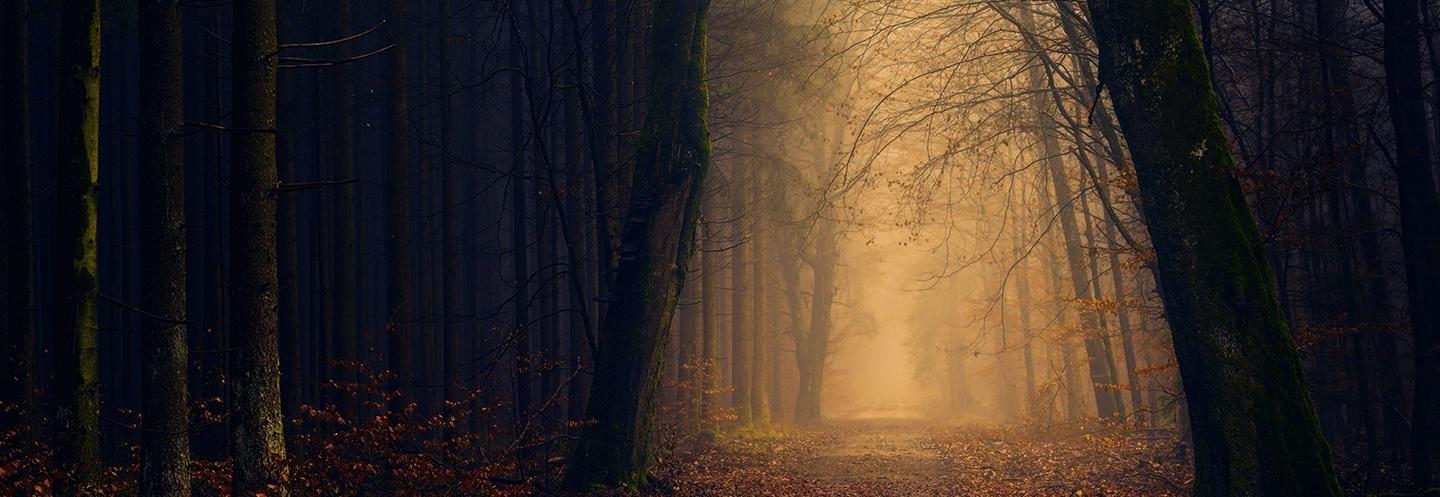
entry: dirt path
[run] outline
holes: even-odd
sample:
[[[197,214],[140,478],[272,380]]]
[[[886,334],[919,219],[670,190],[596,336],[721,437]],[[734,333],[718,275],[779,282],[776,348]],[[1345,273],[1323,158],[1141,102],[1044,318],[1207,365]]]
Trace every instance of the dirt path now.
[[[791,431],[779,436],[725,439],[705,451],[680,455],[664,466],[675,495],[704,497],[787,496],[843,497],[936,496],[1185,496],[1189,475],[1186,465],[1166,455],[1172,441],[1117,434],[1101,435],[1051,430],[953,426],[908,419],[870,419],[828,422],[816,428]]]

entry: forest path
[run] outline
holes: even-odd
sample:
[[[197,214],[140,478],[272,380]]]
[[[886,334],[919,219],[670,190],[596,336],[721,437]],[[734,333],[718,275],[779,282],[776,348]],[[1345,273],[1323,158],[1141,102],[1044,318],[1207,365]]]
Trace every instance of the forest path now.
[[[819,497],[962,496],[1188,496],[1189,465],[1170,456],[1173,440],[1116,433],[1090,434],[1053,427],[986,427],[948,424],[908,418],[835,419],[813,427],[792,429],[780,435],[725,438],[709,449],[681,455],[666,463],[661,474],[671,481],[673,489],[668,495],[706,497],[791,496]]]

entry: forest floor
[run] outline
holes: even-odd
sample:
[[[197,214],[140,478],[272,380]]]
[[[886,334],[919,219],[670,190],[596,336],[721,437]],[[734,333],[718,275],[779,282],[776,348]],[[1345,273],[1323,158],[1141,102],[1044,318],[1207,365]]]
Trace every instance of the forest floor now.
[[[1127,433],[1048,426],[1006,427],[933,423],[915,419],[874,419],[832,420],[813,427],[792,429],[779,433],[724,436],[706,447],[674,455],[657,473],[668,485],[654,495],[698,497],[794,496],[798,497],[979,496],[1188,496],[1191,476],[1188,461],[1178,455],[1176,438],[1159,433]]]

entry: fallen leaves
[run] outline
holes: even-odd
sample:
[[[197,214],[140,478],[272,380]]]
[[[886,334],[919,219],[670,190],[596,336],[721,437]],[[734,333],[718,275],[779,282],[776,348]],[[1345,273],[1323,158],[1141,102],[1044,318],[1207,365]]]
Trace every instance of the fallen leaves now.
[[[1055,427],[982,427],[883,421],[863,422],[839,422],[771,437],[723,439],[713,446],[681,453],[658,471],[669,483],[670,494],[682,497],[759,496],[817,497],[956,496],[1188,496],[1191,474],[1189,463],[1176,456],[1174,437],[1136,436],[1117,431],[1082,431]]]

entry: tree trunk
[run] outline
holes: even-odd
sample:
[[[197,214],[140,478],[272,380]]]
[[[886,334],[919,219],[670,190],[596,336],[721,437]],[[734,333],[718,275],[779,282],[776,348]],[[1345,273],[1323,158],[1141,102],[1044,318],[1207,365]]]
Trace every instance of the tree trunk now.
[[[57,299],[52,320],[55,332],[55,394],[58,443],[55,466],[68,474],[56,481],[55,494],[64,497],[87,494],[99,472],[98,322],[97,318],[96,183],[98,174],[100,55],[100,0],[67,0],[60,4],[58,91],[56,193],[57,197],[56,226],[55,283]]]
[[[0,315],[7,316],[0,329],[0,368],[5,371],[4,381],[0,381],[0,400],[9,410],[0,409],[0,425],[13,426],[35,415],[35,361],[33,261],[34,257],[32,223],[30,95],[28,90],[29,28],[29,2],[21,0],[0,3],[0,46],[7,47],[0,54],[0,115],[7,116],[0,130],[0,188],[5,215],[0,217],[0,231],[7,241],[0,262]]]
[[[1105,85],[1109,89],[1136,168],[1143,209],[1157,257],[1162,294],[1185,387],[1195,439],[1196,496],[1243,495],[1272,496],[1292,495],[1339,496],[1340,491],[1316,413],[1300,372],[1299,359],[1277,296],[1274,276],[1238,180],[1233,175],[1233,161],[1222,127],[1204,56],[1190,17],[1190,4],[1182,0],[1139,2],[1099,0],[1090,3]]]
[[[510,89],[511,164],[509,169],[511,194],[511,244],[514,282],[512,336],[514,346],[515,368],[514,373],[515,387],[514,421],[522,446],[528,434],[520,431],[531,415],[532,394],[531,377],[532,372],[528,309],[530,296],[527,283],[530,277],[528,261],[526,215],[530,189],[526,180],[526,144],[525,118],[527,77],[519,71],[512,71],[509,83]],[[517,67],[526,67],[526,52],[518,21],[511,26],[510,62]]]
[[[612,176],[618,160],[617,145],[615,91],[616,68],[613,57],[615,49],[612,37],[615,33],[614,18],[615,0],[597,0],[593,7],[592,48],[593,54],[592,77],[593,91],[599,101],[587,106],[591,109],[589,137],[592,154],[595,249],[597,253],[595,258],[598,284],[597,295],[609,298],[614,273],[615,257],[610,219],[612,209],[616,207],[616,193]],[[604,306],[600,306],[601,312],[596,318],[604,322]]]
[[[584,243],[586,235],[582,229],[587,194],[593,194],[589,174],[584,169],[586,156],[582,153],[585,138],[581,131],[582,115],[582,98],[579,83],[582,79],[583,64],[577,60],[574,73],[570,79],[572,88],[565,93],[564,128],[566,171],[565,219],[562,227],[570,256],[569,274],[570,296],[567,329],[567,348],[569,372],[566,419],[577,421],[583,419],[585,396],[589,390],[590,378],[585,369],[587,348],[592,335],[590,305],[586,295],[595,296],[590,284],[594,271],[590,266],[594,249],[592,244]],[[569,45],[573,49],[580,44],[576,39]]]
[[[745,223],[735,222],[736,244],[731,250],[731,323],[731,407],[735,410],[737,425],[744,426],[751,423],[750,372],[752,347],[748,306],[750,302],[748,281],[750,240],[745,239],[751,234],[744,229]],[[746,220],[742,189],[745,184],[746,171],[740,170],[734,173],[739,179],[728,193],[732,219]]]
[[[566,474],[566,486],[583,490],[595,485],[642,484],[646,479],[646,466],[650,458],[649,440],[666,332],[692,256],[705,176],[709,167],[710,145],[707,122],[708,94],[705,84],[707,0],[658,0],[655,5],[654,44],[648,111],[639,141],[633,190],[622,237],[620,264],[616,269],[615,299],[606,314],[597,361],[597,376],[608,380],[596,383],[587,413],[597,421],[583,431]]]
[[[1420,56],[1417,42],[1421,30],[1416,0],[1386,0],[1384,4],[1385,74],[1391,122],[1394,129],[1397,151],[1396,164],[1401,220],[1401,240],[1404,255],[1411,327],[1414,335],[1415,391],[1412,416],[1411,457],[1413,483],[1422,488],[1432,485],[1436,450],[1440,449],[1435,418],[1436,407],[1440,402],[1440,383],[1435,376],[1440,373],[1440,344],[1436,328],[1440,326],[1440,212],[1430,160],[1429,131],[1424,108],[1416,104],[1424,99]]]
[[[277,305],[276,216],[275,189],[278,183],[275,153],[277,43],[276,36],[276,5],[274,0],[240,0],[233,3],[234,23],[232,58],[233,81],[231,210],[230,237],[233,244],[230,252],[232,301],[230,322],[234,327],[231,346],[237,352],[230,378],[233,390],[232,405],[233,494],[240,496],[263,494],[270,497],[287,497],[283,416],[280,409]]]
[[[409,178],[411,165],[407,91],[409,20],[406,0],[387,0],[387,31],[389,40],[394,46],[387,52],[389,61],[385,80],[387,141],[386,176],[386,212],[387,296],[390,318],[387,325],[388,368],[396,376],[389,408],[392,414],[402,414],[414,400],[411,395],[415,379],[414,353],[412,336],[414,307],[412,283],[413,239],[409,219],[411,199]]]
[[[799,370],[799,392],[797,396],[796,417],[797,422],[813,422],[821,420],[821,391],[831,328],[831,312],[835,294],[836,236],[832,222],[824,218],[822,213],[814,242],[816,251],[811,265],[813,276],[811,314],[808,329],[796,345],[796,357]]]
[[[349,387],[359,382],[359,331],[357,321],[357,300],[356,194],[356,174],[354,152],[354,100],[351,64],[338,64],[330,72],[333,79],[331,108],[333,180],[341,183],[334,187],[333,208],[335,213],[333,246],[334,266],[332,271],[334,296],[333,355],[330,359],[337,363],[335,380]],[[333,24],[330,31],[332,38],[345,37],[350,25],[351,9],[349,0],[336,0]],[[335,393],[339,412],[352,421],[357,420],[359,403],[358,393],[342,389]],[[348,42],[336,45],[335,56],[338,61],[349,57]]]
[[[281,384],[282,412],[285,420],[298,419],[301,415],[303,381],[302,376],[303,365],[300,329],[297,216],[298,205],[297,192],[277,192],[277,208],[278,320],[279,343],[281,358]],[[295,74],[279,78],[278,96],[292,99],[279,107],[277,118],[279,128],[277,156],[277,173],[281,184],[295,181],[295,144],[298,128]],[[291,1],[277,19],[279,38],[293,34],[293,20],[299,16],[299,4]]]
[[[443,351],[442,378],[444,400],[447,406],[459,407],[466,394],[461,381],[461,325],[458,318],[462,310],[460,285],[462,274],[460,266],[461,217],[458,213],[461,181],[459,167],[454,158],[454,120],[451,95],[454,91],[452,72],[452,48],[449,40],[451,27],[451,0],[440,0],[439,5],[439,21],[436,31],[437,54],[440,83],[440,124],[439,158],[443,181],[441,198],[442,288],[442,308],[440,318]],[[460,424],[447,428],[447,436],[453,436]]]
[[[759,217],[758,208],[751,216],[752,237],[751,250],[752,323],[753,341],[752,364],[750,368],[750,392],[751,422],[761,425],[769,424],[770,418],[770,408],[767,389],[769,380],[767,375],[769,364],[769,355],[772,342],[767,326],[766,303],[765,238],[764,227]],[[760,206],[762,198],[761,191],[763,182],[761,171],[753,171],[749,182],[751,206]]]
[[[713,221],[712,200],[705,198],[702,202],[702,230],[699,243],[701,254],[700,289],[701,318],[700,387],[700,416],[701,430],[711,431],[715,428],[713,422],[718,399],[716,394],[720,373],[717,360],[718,342],[717,301],[718,293],[715,287],[715,275],[719,269],[716,261],[715,248],[712,242],[713,230],[711,225]]]
[[[139,123],[141,288],[142,328],[142,387],[143,392],[140,497],[190,497],[189,404],[187,377],[188,360],[185,295],[185,218],[183,157],[184,124],[182,83],[181,8],[177,0],[151,0],[139,2],[139,74],[141,87]]]

